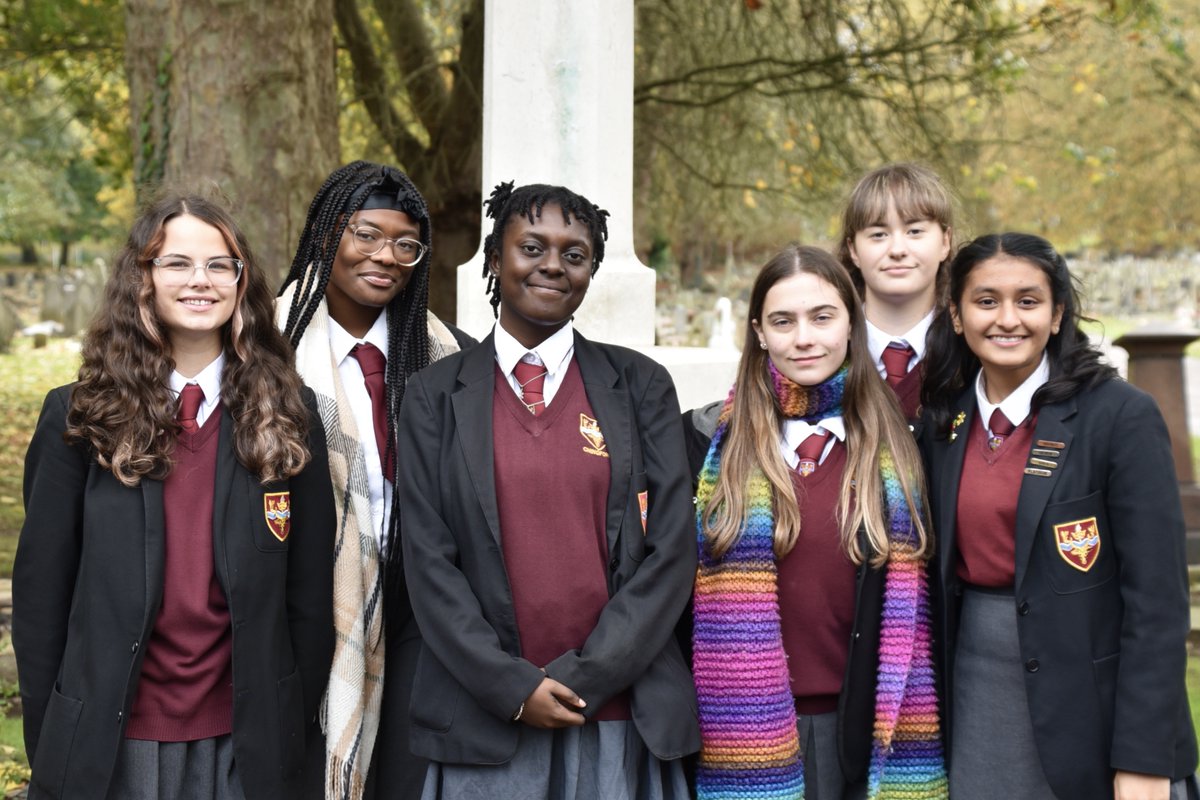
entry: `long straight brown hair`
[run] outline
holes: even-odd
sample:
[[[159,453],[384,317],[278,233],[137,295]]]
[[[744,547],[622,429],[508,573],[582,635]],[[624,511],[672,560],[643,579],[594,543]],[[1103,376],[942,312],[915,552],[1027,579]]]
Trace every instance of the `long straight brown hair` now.
[[[889,553],[888,526],[880,466],[881,451],[885,446],[893,456],[922,557],[928,555],[931,541],[925,527],[924,481],[918,450],[895,397],[877,373],[867,346],[867,336],[859,296],[846,269],[824,250],[792,243],[761,268],[753,285],[729,428],[725,437],[718,480],[702,518],[705,540],[714,557],[722,557],[739,538],[748,518],[748,490],[750,478],[761,471],[771,486],[775,526],[774,552],[780,558],[794,547],[803,525],[789,470],[778,447],[784,419],[767,369],[768,353],[761,347],[752,323],[761,319],[767,293],[776,283],[799,274],[811,274],[833,287],[850,315],[849,367],[842,403],[848,460],[839,493],[838,514],[843,550],[854,563],[883,564]],[[864,527],[870,553],[864,552],[856,531]]]
[[[106,285],[104,302],[84,337],[78,382],[72,392],[64,439],[88,444],[97,462],[127,486],[137,486],[142,477],[163,479],[171,471],[175,438],[181,428],[175,418],[177,401],[168,385],[174,365],[169,337],[156,312],[151,262],[165,238],[164,226],[177,216],[190,215],[219,230],[232,255],[246,265],[238,282],[233,316],[222,328],[223,351],[226,359],[221,380],[221,400],[233,424],[235,453],[244,466],[266,483],[297,474],[311,457],[307,448],[308,416],[300,396],[301,381],[294,368],[291,347],[274,325],[273,295],[240,230],[222,206],[202,196],[170,193],[148,206],[135,222],[125,245],[117,256]]]

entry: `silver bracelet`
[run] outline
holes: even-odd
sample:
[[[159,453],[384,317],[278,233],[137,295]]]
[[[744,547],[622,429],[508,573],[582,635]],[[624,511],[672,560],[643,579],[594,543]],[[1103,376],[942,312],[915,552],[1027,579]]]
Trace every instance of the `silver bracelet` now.
[[[519,708],[515,714],[511,718],[511,722],[518,722],[521,718],[525,709],[525,702],[522,702]]]

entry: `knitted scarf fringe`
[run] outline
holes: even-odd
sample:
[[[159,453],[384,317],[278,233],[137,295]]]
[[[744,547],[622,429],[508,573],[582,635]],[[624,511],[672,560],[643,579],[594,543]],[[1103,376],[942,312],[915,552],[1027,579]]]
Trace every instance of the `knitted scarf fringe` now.
[[[722,450],[737,386],[726,399],[701,473],[696,497],[699,563],[694,596],[694,675],[698,694],[702,747],[696,779],[699,800],[803,800],[804,777],[786,655],[783,647],[778,600],[771,485],[759,470],[752,475],[747,486],[748,516],[738,541],[717,561],[708,554],[701,520],[720,472]],[[943,800],[948,797],[933,671],[928,589],[923,560],[917,557],[915,534],[892,455],[885,448],[879,462],[886,500],[890,555],[886,565],[872,753],[868,779],[871,800]],[[814,421],[839,413],[847,367],[816,387],[799,387],[768,364],[783,415]]]

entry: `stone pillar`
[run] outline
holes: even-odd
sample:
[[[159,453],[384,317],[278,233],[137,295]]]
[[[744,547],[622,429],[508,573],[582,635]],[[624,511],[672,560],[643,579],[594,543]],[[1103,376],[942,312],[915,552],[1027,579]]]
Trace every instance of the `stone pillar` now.
[[[1185,521],[1188,531],[1188,561],[1192,564],[1200,564],[1200,489],[1195,482],[1187,409],[1186,387],[1183,370],[1184,348],[1200,337],[1200,330],[1181,328],[1166,324],[1156,323],[1136,329],[1115,340],[1113,344],[1126,350],[1129,356],[1127,375],[1130,382],[1152,395],[1158,404],[1170,433],[1175,466],[1180,485]]]
[[[504,0],[487,0],[485,7],[482,184],[484,198],[498,182],[513,180],[519,185],[536,182],[566,185],[610,212],[606,257],[575,320],[579,330],[593,339],[644,349],[654,344],[655,273],[637,260],[633,247],[633,0],[526,0],[518,5]],[[478,256],[458,269],[458,325],[477,337],[487,334],[493,322],[482,272],[482,239],[491,222],[485,218]]]

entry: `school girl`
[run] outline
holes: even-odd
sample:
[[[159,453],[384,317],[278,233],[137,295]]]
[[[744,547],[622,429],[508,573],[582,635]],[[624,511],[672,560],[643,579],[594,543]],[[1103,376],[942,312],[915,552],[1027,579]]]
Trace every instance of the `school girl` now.
[[[24,715],[26,749],[32,768],[29,798],[141,800],[294,798],[300,791],[306,729],[315,716],[332,654],[331,579],[334,514],[323,435],[314,402],[290,364],[290,348],[272,324],[272,294],[233,221],[221,208],[200,197],[169,195],[141,213],[114,265],[101,309],[84,338],[78,382],[49,392],[27,454],[24,491],[26,512],[13,571],[13,636]]]
[[[699,475],[696,503],[700,561],[695,587],[693,661],[703,743],[696,777],[700,798],[752,797],[821,800],[870,797],[945,798],[946,794],[931,655],[925,564],[932,544],[924,521],[923,482],[917,449],[893,396],[877,377],[868,350],[860,303],[847,271],[823,250],[792,244],[765,265],[754,282],[737,382],[723,405],[693,412],[688,424]]]
[[[931,331],[924,401],[927,421],[921,443],[928,467],[943,602],[939,621],[947,690],[951,792],[957,797],[1078,800],[1185,797],[1183,779],[1196,769],[1197,754],[1185,687],[1185,643],[1189,622],[1183,519],[1167,429],[1152,398],[1118,378],[1078,328],[1079,303],[1066,263],[1047,241],[1035,235],[1009,233],[980,237],[961,249],[951,264],[949,302]]]
[[[921,363],[925,354],[926,336],[944,288],[953,235],[953,202],[950,192],[936,173],[920,165],[909,163],[888,164],[864,175],[856,184],[844,209],[838,255],[862,296],[869,352],[876,369],[897,395],[906,418],[912,423],[920,417]]]
[[[395,800],[418,797],[426,763],[412,755],[408,740],[408,707],[420,636],[408,600],[400,559],[397,471],[405,456],[395,445],[395,424],[409,376],[424,366],[475,341],[428,311],[431,229],[428,209],[420,192],[399,169],[358,160],[334,171],[314,196],[290,271],[277,301],[278,323],[295,348],[297,370],[317,395],[327,437],[332,485],[337,502],[338,528],[334,580],[336,647],[324,708],[326,798],[337,800],[382,796]]]
[[[687,797],[680,757],[698,749],[694,690],[672,629],[686,602],[696,565],[689,526],[691,498],[676,393],[666,369],[634,351],[587,340],[570,323],[603,257],[607,213],[563,186],[498,185],[486,204],[494,225],[484,244],[485,270],[499,323],[479,346],[433,365],[412,378],[400,420],[401,482],[404,560],[413,606],[424,637],[411,706],[413,750],[431,760],[424,798],[649,800]]]

